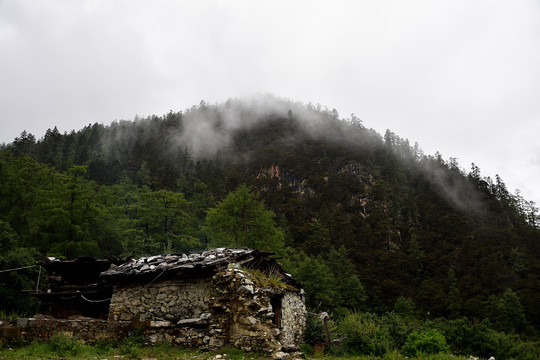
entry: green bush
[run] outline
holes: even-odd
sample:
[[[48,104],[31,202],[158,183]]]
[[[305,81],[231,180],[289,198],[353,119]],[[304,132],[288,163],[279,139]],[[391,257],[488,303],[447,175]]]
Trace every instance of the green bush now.
[[[520,342],[516,344],[512,350],[511,356],[516,359],[525,360],[531,360],[540,359],[540,340],[535,342]]]
[[[507,334],[490,329],[486,338],[486,356],[494,356],[498,360],[511,359],[513,358],[512,354],[513,354],[516,347],[521,342],[518,336],[513,334]]]
[[[466,318],[454,319],[456,320],[437,319],[433,321],[432,326],[443,334],[449,346],[451,351],[455,354],[468,356],[472,355],[477,356],[482,356],[488,358],[494,353],[489,346],[489,336],[491,331],[489,322],[485,321],[478,323],[473,323]]]
[[[313,344],[316,342],[322,342],[326,343],[326,339],[324,327],[323,322],[318,316],[308,316],[307,318],[305,331],[304,334],[304,341],[308,344]]]
[[[449,351],[449,348],[443,335],[436,330],[432,329],[424,332],[412,332],[408,337],[402,349],[403,353],[408,356],[420,356],[424,354],[432,354],[445,353]]]
[[[140,350],[144,343],[141,330],[137,330],[132,334],[124,339],[118,344],[118,348],[122,353],[122,354],[134,359],[140,357]]]
[[[54,335],[49,339],[48,346],[51,351],[61,356],[71,355],[73,356],[78,354],[81,352],[82,346],[76,339],[67,336],[59,333]]]
[[[406,317],[414,317],[415,315],[415,306],[414,302],[410,298],[406,298],[402,296],[399,296],[394,305],[394,312],[395,312],[401,316]]]
[[[419,330],[420,326],[419,321],[414,318],[409,316],[405,317],[399,315],[395,312],[391,312],[381,316],[381,325],[387,330],[390,335],[392,341],[391,346],[394,349],[401,349],[405,343],[409,335],[412,331]]]
[[[344,317],[338,325],[338,331],[346,337],[337,352],[361,355],[383,356],[391,347],[391,337],[387,329],[381,323],[381,318],[375,314],[367,313],[350,312]]]

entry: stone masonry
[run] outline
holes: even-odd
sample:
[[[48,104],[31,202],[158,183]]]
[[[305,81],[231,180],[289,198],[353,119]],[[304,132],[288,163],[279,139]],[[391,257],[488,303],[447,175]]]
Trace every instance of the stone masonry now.
[[[97,287],[113,289],[108,308],[108,320],[101,320],[85,317],[77,314],[70,320],[41,315],[0,325],[0,338],[6,339],[14,337],[33,338],[47,338],[56,333],[62,333],[91,343],[100,337],[121,339],[135,331],[143,337],[148,344],[160,343],[211,350],[227,347],[232,347],[248,351],[268,352],[269,358],[294,359],[301,357],[298,346],[302,341],[306,323],[305,296],[300,284],[284,271],[279,263],[267,255],[273,254],[250,249],[230,249],[220,248],[196,254],[179,254],[159,255],[137,259],[129,259],[118,264],[111,264],[109,270],[102,272]]]
[[[305,326],[306,315],[303,291],[284,284],[276,287],[262,287],[251,277],[249,272],[236,268],[232,268],[221,272],[210,278],[168,280],[145,287],[140,284],[116,285],[109,313],[109,321],[130,321],[136,319],[147,324],[146,332],[150,342],[167,342],[175,345],[213,349],[229,346],[248,351],[260,351],[275,352],[284,349],[296,349],[302,337]],[[276,324],[276,302],[274,298],[279,298],[279,324]]]
[[[207,313],[209,300],[213,286],[207,279],[203,278],[201,279],[193,279],[186,281],[183,279],[167,280],[144,287],[139,284],[119,285],[115,286],[111,300],[109,312],[109,319],[115,321],[130,321],[134,319],[137,314],[141,314],[144,319],[177,321],[181,319],[197,318],[203,313]]]

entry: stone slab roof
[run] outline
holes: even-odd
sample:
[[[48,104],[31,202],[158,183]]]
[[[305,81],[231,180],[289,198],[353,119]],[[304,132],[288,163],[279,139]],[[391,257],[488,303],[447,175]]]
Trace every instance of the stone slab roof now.
[[[286,273],[275,259],[268,257],[274,253],[244,248],[219,248],[200,253],[159,255],[135,259],[131,259],[124,263],[119,265],[112,264],[108,270],[101,273],[100,277],[109,283],[113,283],[123,281],[134,281],[141,278],[148,278],[163,274],[165,277],[173,275],[195,275],[207,273],[213,273],[232,264],[237,264],[262,270],[268,270],[277,271],[282,274],[285,281],[291,285],[298,287],[298,284],[290,275]]]

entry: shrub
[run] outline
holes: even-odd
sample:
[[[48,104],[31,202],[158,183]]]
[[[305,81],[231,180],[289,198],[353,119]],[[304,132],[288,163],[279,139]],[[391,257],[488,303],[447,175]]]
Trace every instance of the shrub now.
[[[339,351],[346,353],[371,355],[378,356],[382,356],[390,349],[391,343],[391,338],[387,329],[382,325],[379,317],[375,314],[367,313],[349,312],[341,321],[338,326],[338,331],[345,336],[344,340]]]
[[[141,330],[136,330],[134,333],[124,339],[119,343],[118,347],[122,354],[132,358],[136,358],[140,357],[140,349],[144,344],[141,333]]]
[[[517,359],[524,360],[529,360],[540,359],[540,340],[535,342],[520,342],[516,344],[512,350],[512,356]]]
[[[401,316],[406,317],[414,317],[415,313],[415,305],[413,301],[411,299],[400,296],[396,301],[394,305],[394,311]]]
[[[308,344],[313,344],[316,342],[326,342],[326,339],[323,322],[318,316],[308,316],[307,318],[305,331],[304,332],[304,341]]]
[[[507,334],[490,329],[486,338],[486,352],[485,356],[494,356],[497,360],[504,359],[508,359],[512,358],[512,354],[517,344],[519,344],[520,340],[518,336],[513,334]]]
[[[443,334],[452,352],[456,354],[469,356],[470,355],[488,357],[492,354],[488,346],[488,338],[491,331],[489,322],[485,321],[475,324],[474,324],[466,318],[459,319],[453,320],[438,319],[433,322],[432,326]]]
[[[390,312],[385,314],[386,315],[381,316],[381,324],[388,332],[392,340],[392,348],[397,349],[401,349],[410,333],[415,330],[419,330],[419,321],[412,317],[403,317],[394,312]]]
[[[48,345],[51,351],[61,356],[72,355],[76,355],[80,353],[82,346],[77,340],[60,333],[52,336],[49,340]]]
[[[449,348],[443,335],[436,330],[432,329],[424,332],[412,332],[408,337],[402,349],[403,353],[408,356],[415,356],[417,357],[423,354],[431,354],[444,353],[449,351]]]

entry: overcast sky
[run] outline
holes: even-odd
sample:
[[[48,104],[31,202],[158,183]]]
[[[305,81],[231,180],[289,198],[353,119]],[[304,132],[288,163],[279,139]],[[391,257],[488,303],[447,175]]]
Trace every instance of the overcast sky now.
[[[48,128],[56,126],[61,132],[80,129],[90,123],[109,123],[116,120],[183,110],[203,99],[211,103],[220,103],[232,97],[243,97],[263,92],[298,101],[335,108],[344,119],[354,113],[368,126],[383,134],[386,129],[419,144],[428,155],[440,151],[444,158],[455,157],[467,171],[471,162],[477,163],[485,177],[500,174],[510,190],[520,189],[525,198],[540,204],[540,6],[539,0],[357,1],[229,0],[225,1],[123,0],[0,0],[0,142],[10,142],[25,129],[40,139]]]

